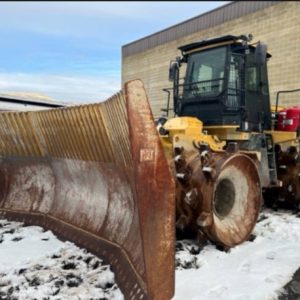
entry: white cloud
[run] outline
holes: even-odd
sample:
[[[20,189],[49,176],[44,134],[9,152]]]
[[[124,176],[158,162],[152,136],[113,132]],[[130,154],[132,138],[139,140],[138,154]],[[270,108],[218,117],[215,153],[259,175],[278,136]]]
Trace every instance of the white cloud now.
[[[158,2],[144,1],[94,2],[90,1],[78,2],[34,2],[20,2],[0,1],[0,39],[5,45],[0,51],[2,62],[0,66],[0,92],[25,92],[45,94],[56,100],[78,102],[90,102],[104,100],[120,89],[121,46],[142,37],[227,3],[223,1],[206,1]],[[67,73],[72,75],[55,75],[54,73]],[[42,70],[37,73],[31,70]]]
[[[0,93],[13,92],[17,92],[40,93],[48,96],[56,100],[63,101],[69,103],[79,103],[103,101],[120,90],[121,86],[119,77],[115,76],[81,76],[55,75],[41,74],[19,73],[0,73]]]

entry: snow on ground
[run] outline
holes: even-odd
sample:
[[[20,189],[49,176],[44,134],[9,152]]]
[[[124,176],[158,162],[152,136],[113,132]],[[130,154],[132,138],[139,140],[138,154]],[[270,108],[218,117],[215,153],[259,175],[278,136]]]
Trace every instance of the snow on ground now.
[[[178,242],[177,247],[176,262],[177,266],[176,279],[176,292],[174,300],[194,299],[243,300],[264,300],[277,299],[281,289],[292,277],[294,273],[300,266],[300,218],[285,212],[264,211],[261,215],[254,231],[255,238],[253,242],[248,241],[232,249],[228,252],[224,252],[217,250],[215,246],[211,245],[206,246],[198,253],[200,249],[191,241],[186,241],[183,243]],[[178,250],[183,247],[185,250]]]
[[[120,300],[124,298],[114,281],[114,275],[111,271],[109,265],[104,265],[100,259],[89,253],[85,249],[80,249],[70,242],[61,242],[49,231],[44,231],[41,227],[35,226],[22,227],[22,223],[16,222],[9,222],[6,220],[0,220],[0,300],[23,300],[27,299],[48,300],[63,300],[67,299],[86,300],[100,300],[111,299]]]
[[[291,278],[300,265],[300,217],[286,212],[277,212],[266,210],[261,215],[254,232],[256,238],[226,252],[218,250],[214,245],[209,244],[202,249],[193,241],[178,241],[176,247],[176,290],[174,300],[212,299],[241,300],[266,300],[277,299],[281,289]],[[114,275],[110,270],[109,266],[103,265],[101,260],[68,242],[62,243],[50,232],[36,226],[21,227],[21,223],[0,220],[0,299],[47,299],[51,300],[66,299],[90,299],[123,299],[123,295],[114,282]]]

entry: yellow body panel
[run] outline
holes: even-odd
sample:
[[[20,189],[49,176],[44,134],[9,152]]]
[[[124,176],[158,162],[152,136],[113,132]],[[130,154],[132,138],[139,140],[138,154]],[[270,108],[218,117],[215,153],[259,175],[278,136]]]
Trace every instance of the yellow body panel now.
[[[294,142],[297,143],[298,141],[297,137],[297,133],[296,132],[280,131],[275,131],[271,130],[273,131],[264,131],[264,133],[272,135],[273,141],[274,143],[278,143],[278,144],[290,142],[290,143]]]
[[[229,140],[244,141],[249,140],[254,133],[238,131],[239,126],[235,125],[213,126],[203,126],[203,123],[199,119],[192,117],[178,117],[167,120],[163,127],[169,133],[165,136],[161,136],[161,140],[168,160],[172,160],[174,156],[173,151],[174,147],[183,147],[188,152],[194,152],[198,151],[195,145],[206,144],[215,152],[223,152],[224,147]],[[299,141],[296,132],[278,131],[271,130],[263,132],[271,135],[274,143],[279,144],[284,148],[286,148],[293,145],[299,147]]]
[[[193,144],[199,144],[204,143],[208,145],[213,151],[218,152],[223,152],[223,148],[227,143],[220,141],[218,137],[214,135],[209,135],[203,132],[203,123],[196,118],[190,117],[177,117],[168,120],[164,125],[164,129],[168,131],[168,135],[160,137],[165,151],[166,156],[170,159],[174,158],[173,157],[173,147],[184,147],[185,150],[189,152],[198,151]]]
[[[272,135],[273,141],[275,143],[281,143],[295,141],[297,140],[297,134],[296,132],[280,131],[264,131],[264,133]]]
[[[251,133],[238,131],[236,130],[240,127],[236,125],[223,125],[219,126],[205,126],[204,129],[207,133],[211,135],[215,135],[219,137],[219,139],[224,140],[248,140],[250,137]]]
[[[271,105],[271,112],[274,113],[276,112],[276,105]],[[287,107],[282,106],[278,106],[277,110],[278,112],[286,108]]]

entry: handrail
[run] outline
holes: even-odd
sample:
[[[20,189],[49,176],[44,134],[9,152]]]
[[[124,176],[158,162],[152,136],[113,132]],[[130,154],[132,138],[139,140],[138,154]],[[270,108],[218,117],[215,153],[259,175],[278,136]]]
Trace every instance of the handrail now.
[[[300,91],[300,89],[294,89],[292,90],[286,90],[278,91],[276,95],[276,106],[275,113],[276,115],[278,111],[279,95],[279,94],[283,93],[287,93],[298,92]]]
[[[163,91],[167,93],[168,93],[167,107],[166,109],[162,109],[160,110],[166,112],[167,116],[166,114],[167,118],[169,116],[169,112],[171,109],[169,107],[170,100],[170,96],[172,88],[164,88]]]

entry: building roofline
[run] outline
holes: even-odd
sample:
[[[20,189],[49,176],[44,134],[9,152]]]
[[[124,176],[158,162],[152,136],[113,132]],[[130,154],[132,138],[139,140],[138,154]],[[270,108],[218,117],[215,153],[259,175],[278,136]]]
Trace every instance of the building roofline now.
[[[52,100],[37,99],[33,99],[28,97],[17,96],[13,96],[4,94],[0,94],[0,110],[1,108],[1,103],[5,102],[8,103],[12,103],[24,105],[29,105],[45,107],[51,107],[53,108],[58,107],[62,107],[66,106],[66,104],[57,102]]]
[[[225,7],[231,5],[236,1],[231,1],[231,2],[221,6],[215,8],[211,10],[206,12],[199,15],[197,15],[184,21],[177,23],[166,28],[158,31],[154,33],[148,35],[144,37],[128,43],[122,46],[123,47],[127,47],[131,45],[149,38],[156,35],[167,31],[178,26],[184,25],[184,24],[196,19],[202,17],[215,11],[220,10]]]
[[[134,41],[122,46],[122,57],[126,57],[146,50],[191,34],[206,28],[212,27],[240,17],[247,14],[260,10],[275,4],[281,3],[281,1],[231,1],[231,2],[181,22]]]

